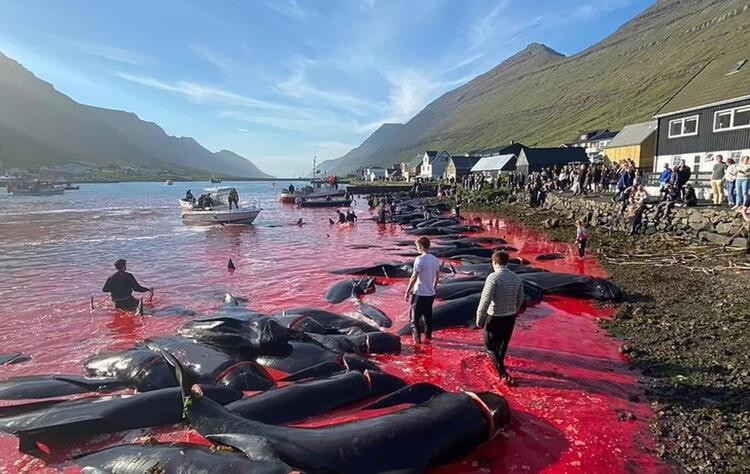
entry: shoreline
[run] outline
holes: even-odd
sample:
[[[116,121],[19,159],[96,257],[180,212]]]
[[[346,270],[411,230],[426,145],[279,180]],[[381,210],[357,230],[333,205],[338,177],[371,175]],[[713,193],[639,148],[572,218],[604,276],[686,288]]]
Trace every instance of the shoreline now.
[[[750,468],[750,390],[745,386],[750,378],[750,358],[746,349],[750,343],[750,309],[744,300],[749,273],[740,265],[750,263],[750,257],[714,246],[692,244],[687,240],[664,234],[630,236],[625,233],[589,226],[589,254],[594,254],[613,282],[626,291],[627,299],[616,310],[611,320],[600,320],[600,326],[622,342],[621,351],[629,357],[631,366],[641,372],[644,392],[656,415],[650,425],[657,442],[657,455],[686,472],[736,472]],[[462,210],[468,212],[490,212],[503,216],[546,234],[553,241],[572,242],[576,229],[567,217],[543,208],[531,208],[523,202],[489,205],[470,205]]]

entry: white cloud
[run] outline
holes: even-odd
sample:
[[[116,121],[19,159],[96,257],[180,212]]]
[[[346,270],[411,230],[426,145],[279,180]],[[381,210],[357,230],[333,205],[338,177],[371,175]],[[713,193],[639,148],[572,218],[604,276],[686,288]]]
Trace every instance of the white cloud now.
[[[76,48],[87,54],[117,62],[138,66],[146,64],[148,61],[146,56],[123,49],[103,44],[84,41],[66,40]]]
[[[302,7],[297,0],[267,0],[265,3],[266,8],[282,15],[301,21],[307,20],[313,13]]]
[[[504,30],[510,22],[504,21],[499,21],[499,17],[509,5],[509,0],[500,0],[487,15],[483,14],[482,18],[477,21],[469,31],[468,39],[471,48],[477,48],[483,45],[495,35],[498,30]]]
[[[319,101],[326,105],[332,105],[341,108],[354,115],[365,116],[370,114],[374,111],[381,111],[385,109],[385,104],[375,102],[360,98],[344,92],[327,90],[316,87],[307,80],[306,71],[307,64],[314,64],[315,62],[308,59],[298,59],[296,69],[288,79],[279,83],[277,88],[285,95],[301,101]]]
[[[236,67],[230,59],[198,43],[191,43],[188,47],[195,55],[204,60],[215,67],[221,72],[227,76],[232,76],[236,69]]]

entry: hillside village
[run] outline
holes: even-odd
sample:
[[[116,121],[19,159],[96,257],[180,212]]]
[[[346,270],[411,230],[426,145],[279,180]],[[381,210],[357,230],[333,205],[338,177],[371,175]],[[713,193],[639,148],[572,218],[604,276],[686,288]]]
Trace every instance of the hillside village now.
[[[627,125],[618,131],[605,128],[583,132],[567,143],[562,143],[557,147],[531,147],[512,141],[505,145],[462,153],[432,150],[424,151],[407,162],[402,162],[387,168],[375,165],[360,168],[357,175],[366,181],[387,180],[414,181],[419,180],[456,182],[471,174],[487,180],[496,180],[499,176],[519,173],[527,177],[531,172],[568,165],[615,163],[630,159],[647,178],[646,182],[655,183],[664,166],[675,167],[683,160],[691,169],[694,186],[705,193],[701,197],[708,198],[710,172],[718,156],[738,164],[743,156],[750,155],[750,48],[746,47],[716,56],[683,85],[675,90],[671,98],[654,113],[654,120]]]

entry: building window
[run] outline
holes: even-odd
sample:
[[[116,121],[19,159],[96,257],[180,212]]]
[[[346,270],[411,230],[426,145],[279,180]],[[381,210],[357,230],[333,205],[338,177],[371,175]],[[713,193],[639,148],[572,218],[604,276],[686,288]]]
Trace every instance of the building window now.
[[[750,128],[750,107],[746,106],[716,112],[714,118],[714,132],[719,132],[746,128]]]
[[[729,153],[729,158],[733,159],[735,163],[739,163],[740,157],[741,159],[741,152],[739,151],[734,151]]]
[[[668,137],[673,138],[689,136],[693,136],[698,134],[698,122],[699,118],[697,115],[673,120],[669,122],[669,132]]]
[[[674,167],[678,165],[680,163],[681,159],[681,155],[676,155],[671,157],[671,166]]]

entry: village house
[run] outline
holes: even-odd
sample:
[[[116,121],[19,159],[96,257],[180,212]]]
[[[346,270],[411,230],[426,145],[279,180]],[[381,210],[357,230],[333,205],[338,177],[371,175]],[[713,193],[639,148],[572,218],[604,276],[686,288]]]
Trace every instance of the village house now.
[[[610,162],[621,162],[626,159],[630,159],[634,161],[637,168],[650,172],[653,168],[656,149],[656,139],[657,121],[651,121],[642,123],[627,125],[610,141],[605,150],[605,155]]]
[[[551,167],[560,166],[572,163],[588,163],[588,157],[583,147],[572,147],[568,148],[560,147],[555,148],[526,148],[522,149],[517,159],[515,170],[526,176],[535,171],[539,171],[544,168]]]
[[[613,138],[617,135],[617,131],[610,131],[607,129],[602,129],[585,132],[578,136],[574,142],[569,144],[561,144],[560,147],[575,148],[583,148],[590,161],[594,161],[603,155],[605,149]]]
[[[405,168],[402,174],[403,178],[410,183],[413,179],[421,174],[421,170],[423,161],[423,154],[418,154],[411,160],[405,164]]]
[[[366,168],[363,177],[365,181],[372,181],[383,180],[388,177],[388,173],[386,169],[382,167],[378,166],[371,166]]]
[[[746,47],[714,58],[668,101],[658,111],[655,116],[658,121],[656,152],[654,171],[660,170],[666,162],[672,166],[684,159],[694,172],[711,171],[716,155],[722,155],[725,159],[732,158],[737,162],[741,156],[750,155],[750,62],[750,47]]]
[[[427,179],[437,179],[442,178],[451,156],[447,151],[426,151],[423,156],[423,160],[421,170],[420,177]]]
[[[470,173],[472,168],[480,159],[478,156],[472,156],[468,154],[464,155],[452,155],[447,166],[443,177],[448,180],[458,180]]]
[[[500,174],[506,173],[516,170],[517,155],[513,154],[505,154],[503,155],[497,155],[487,156],[479,159],[476,164],[472,167],[471,172],[473,174],[478,174],[482,176],[487,180],[496,178]]]

